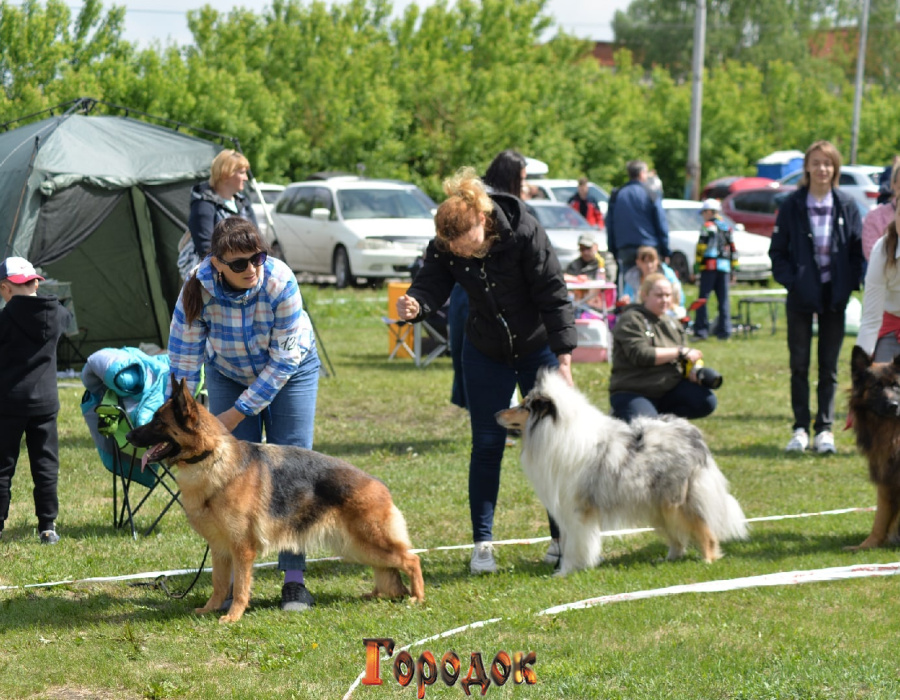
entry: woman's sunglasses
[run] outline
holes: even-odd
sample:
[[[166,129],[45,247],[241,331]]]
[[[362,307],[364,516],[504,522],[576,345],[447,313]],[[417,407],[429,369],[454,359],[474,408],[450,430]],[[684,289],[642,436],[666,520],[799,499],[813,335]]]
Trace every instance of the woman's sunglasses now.
[[[261,251],[247,258],[240,258],[230,261],[223,260],[222,258],[218,258],[221,262],[229,267],[234,273],[243,273],[247,268],[251,263],[254,267],[258,267],[264,264],[267,258],[267,251]]]

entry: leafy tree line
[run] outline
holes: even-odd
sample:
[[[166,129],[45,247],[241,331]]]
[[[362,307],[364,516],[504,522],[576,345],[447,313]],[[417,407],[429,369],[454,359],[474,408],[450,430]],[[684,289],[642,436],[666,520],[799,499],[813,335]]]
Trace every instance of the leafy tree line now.
[[[194,43],[140,49],[122,38],[125,10],[88,0],[74,17],[63,0],[27,0],[21,5],[0,1],[0,124],[83,95],[237,137],[260,179],[282,183],[322,170],[364,171],[367,176],[410,179],[438,197],[441,179],[464,164],[483,170],[498,151],[511,146],[549,163],[553,176],[574,177],[583,173],[607,187],[624,182],[626,161],[639,156],[654,164],[672,197],[683,192],[690,103],[690,81],[660,66],[649,70],[633,62],[630,51],[619,51],[614,68],[601,68],[591,56],[591,44],[559,33],[550,42],[538,40],[552,24],[542,0],[460,0],[452,6],[441,0],[423,10],[412,4],[399,19],[392,19],[388,0],[353,0],[331,7],[320,1],[276,0],[261,15],[241,9],[222,14],[208,7],[188,14]],[[753,173],[756,160],[775,150],[803,148],[816,139],[829,138],[848,154],[854,86],[838,65],[823,65],[817,72],[776,57],[763,65],[727,58],[709,66],[705,75],[701,159],[704,181],[726,174]],[[859,162],[883,163],[900,147],[900,94],[874,83],[864,96],[859,145]]]

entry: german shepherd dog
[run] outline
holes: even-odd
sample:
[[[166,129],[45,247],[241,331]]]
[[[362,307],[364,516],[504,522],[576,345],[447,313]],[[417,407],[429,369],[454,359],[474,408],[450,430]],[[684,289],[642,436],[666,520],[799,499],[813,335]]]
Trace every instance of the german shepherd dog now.
[[[900,354],[892,362],[874,363],[867,353],[858,346],[854,346],[851,358],[851,373],[852,383],[849,404],[858,448],[868,459],[870,480],[877,486],[877,506],[872,531],[860,545],[847,548],[853,550],[883,546],[889,538],[896,541],[900,511]]]
[[[177,467],[176,478],[190,525],[208,542],[212,556],[212,596],[197,614],[218,610],[226,598],[233,572],[233,604],[219,622],[239,621],[249,603],[253,560],[269,549],[303,551],[319,543],[354,561],[374,567],[375,588],[371,596],[397,598],[410,593],[400,578],[401,571],[409,577],[412,602],[424,601],[424,587],[419,558],[412,552],[405,520],[384,484],[345,461],[296,447],[252,443],[236,440],[212,414],[192,398],[183,380],[179,384],[172,380],[172,396],[156,413],[151,422],[130,432],[126,438],[135,446],[148,448],[144,463],[163,460]]]
[[[535,387],[520,405],[497,413],[499,424],[522,431],[521,465],[543,504],[560,526],[562,555],[557,575],[594,566],[601,560],[601,530],[651,524],[669,543],[668,560],[682,558],[690,541],[696,542],[704,561],[711,562],[721,557],[720,541],[747,538],[745,518],[738,502],[729,494],[727,481],[717,466],[699,430],[685,420],[671,416],[639,417],[628,423],[606,415],[590,404],[585,396],[567,384],[557,372],[540,371]]]

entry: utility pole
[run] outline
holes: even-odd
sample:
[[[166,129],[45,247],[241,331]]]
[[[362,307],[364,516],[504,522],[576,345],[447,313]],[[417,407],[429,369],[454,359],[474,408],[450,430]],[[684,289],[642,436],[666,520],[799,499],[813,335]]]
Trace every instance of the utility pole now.
[[[694,40],[692,62],[692,91],[688,151],[686,173],[685,198],[693,200],[699,198],[701,169],[700,162],[703,73],[705,46],[706,14],[706,0],[697,0],[695,12]]]
[[[850,164],[855,164],[857,160],[857,152],[862,93],[864,88],[864,74],[867,39],[867,32],[870,0],[863,0],[862,14],[860,21],[859,41],[856,74],[856,80],[852,121],[851,136]]]

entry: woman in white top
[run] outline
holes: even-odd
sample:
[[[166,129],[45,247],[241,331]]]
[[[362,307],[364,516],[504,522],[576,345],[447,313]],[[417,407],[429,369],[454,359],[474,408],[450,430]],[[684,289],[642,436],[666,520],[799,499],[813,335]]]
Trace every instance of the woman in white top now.
[[[862,317],[856,343],[861,348],[877,362],[891,361],[895,355],[900,354],[900,341],[897,336],[900,332],[900,270],[898,242],[898,227],[900,227],[900,207],[887,227],[884,236],[878,239],[871,251],[865,282]]]

